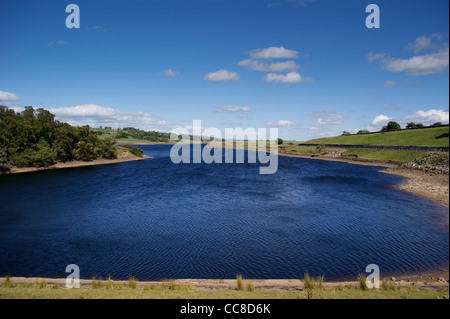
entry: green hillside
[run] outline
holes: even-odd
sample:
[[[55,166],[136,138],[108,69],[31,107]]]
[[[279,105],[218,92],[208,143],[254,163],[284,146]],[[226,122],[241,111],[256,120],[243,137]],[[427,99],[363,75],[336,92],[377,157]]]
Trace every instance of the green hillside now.
[[[314,139],[303,143],[308,144],[336,144],[359,145],[384,145],[407,146],[449,146],[449,126],[443,127],[436,127],[388,132],[384,132],[369,134],[364,134],[324,138]]]

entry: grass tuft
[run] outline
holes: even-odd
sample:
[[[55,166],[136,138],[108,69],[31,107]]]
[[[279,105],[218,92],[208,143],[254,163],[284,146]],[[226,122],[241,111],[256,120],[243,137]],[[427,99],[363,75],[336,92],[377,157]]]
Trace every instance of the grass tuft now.
[[[114,285],[111,279],[111,276],[109,276],[107,280],[106,287],[106,289],[110,290],[114,289]]]
[[[251,282],[247,284],[246,289],[248,292],[252,292],[255,291],[255,286],[254,288],[253,282],[252,284]]]
[[[364,291],[370,290],[369,289],[366,282],[366,277],[365,275],[360,273],[358,276],[358,280],[360,285],[360,289]]]
[[[91,287],[95,289],[100,288],[102,288],[104,285],[101,277],[100,276],[97,280],[94,276],[93,278],[92,276]]]
[[[41,282],[39,284],[39,289],[43,289],[48,287],[48,285],[46,281],[45,280],[41,280]]]
[[[384,279],[382,282],[381,287],[383,290],[390,291],[396,291],[397,289],[395,282],[394,282],[390,280]]]
[[[238,274],[236,277],[237,283],[237,290],[241,291],[245,290],[244,284],[243,280],[242,275]]]
[[[11,282],[10,275],[7,275],[3,284],[3,287],[6,288],[13,288],[16,286]]]
[[[137,289],[138,287],[138,280],[135,278],[131,276],[130,275],[128,282],[128,288],[133,289]]]
[[[319,288],[320,289],[324,289],[324,275],[321,276],[316,278],[316,279],[310,276],[307,270],[304,275],[303,284],[304,282],[304,289],[310,290]]]

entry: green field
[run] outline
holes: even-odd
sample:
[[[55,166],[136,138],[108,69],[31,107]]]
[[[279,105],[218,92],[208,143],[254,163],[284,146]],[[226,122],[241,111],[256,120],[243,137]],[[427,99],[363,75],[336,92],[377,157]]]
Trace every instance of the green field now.
[[[424,155],[428,152],[418,151],[387,150],[356,149],[351,149],[349,150],[345,150],[341,153],[340,157],[344,158],[363,159],[369,160],[388,161],[400,162],[405,163],[410,162]],[[287,145],[281,146],[281,150],[285,152],[294,154],[317,155],[323,155],[325,156],[337,148],[324,147],[293,146]]]
[[[358,145],[384,145],[407,146],[449,146],[449,126],[443,127],[436,127],[420,129],[415,129],[391,132],[384,132],[369,134],[364,134],[324,138],[314,139],[303,143],[307,144],[335,144]]]
[[[428,152],[412,151],[386,150],[381,150],[359,149],[351,149],[341,154],[342,157],[346,157],[363,159],[374,160],[386,161],[386,160],[398,162],[403,162],[405,163],[410,162],[424,155]]]

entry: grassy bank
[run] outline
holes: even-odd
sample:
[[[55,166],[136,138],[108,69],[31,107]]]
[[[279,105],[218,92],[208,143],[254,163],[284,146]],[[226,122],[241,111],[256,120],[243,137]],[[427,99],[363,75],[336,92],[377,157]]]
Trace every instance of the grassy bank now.
[[[95,289],[90,288],[68,289],[59,288],[55,289],[50,287],[44,288],[31,288],[17,287],[15,288],[0,288],[0,299],[430,299],[443,298],[449,294],[448,290],[434,291],[403,289],[393,291],[383,290],[373,290],[365,291],[358,289],[347,288],[331,289],[317,289],[310,291],[288,291],[266,290],[257,290],[250,292],[246,291],[232,290],[201,291],[199,290],[191,291],[173,290],[167,289],[155,290],[133,289],[125,288],[121,290],[109,290],[105,288]]]
[[[444,127],[436,127],[389,132],[384,132],[369,134],[361,134],[314,139],[303,143],[316,144],[336,144],[359,145],[384,145],[407,146],[449,146],[449,126]]]
[[[379,289],[368,289],[365,283],[365,277],[361,276],[360,280],[356,282],[328,283],[324,282],[323,277],[317,278],[312,278],[305,274],[305,278],[294,286],[288,284],[283,287],[261,286],[261,281],[245,280],[239,276],[234,280],[225,280],[229,282],[226,288],[214,286],[225,281],[214,281],[208,286],[201,286],[200,280],[183,281],[141,282],[132,277],[127,281],[100,280],[94,278],[90,281],[84,279],[81,288],[64,288],[64,280],[49,280],[49,282],[42,278],[20,282],[16,279],[7,277],[3,280],[0,290],[0,299],[329,299],[425,299],[448,298],[448,283],[437,286],[421,283],[407,283],[395,282],[387,279],[383,280]]]
[[[353,149],[342,153],[340,157],[346,157],[363,159],[384,161],[388,161],[401,162],[405,163],[413,161],[417,158],[425,155],[427,152],[413,151],[384,150],[357,149]]]
[[[354,159],[359,159],[381,161],[390,161],[402,163],[410,162],[427,154],[427,152],[417,151],[389,150],[356,149],[343,149],[331,147],[320,147],[299,146],[285,145],[285,144],[280,147],[280,151],[293,154],[320,155],[324,156]]]

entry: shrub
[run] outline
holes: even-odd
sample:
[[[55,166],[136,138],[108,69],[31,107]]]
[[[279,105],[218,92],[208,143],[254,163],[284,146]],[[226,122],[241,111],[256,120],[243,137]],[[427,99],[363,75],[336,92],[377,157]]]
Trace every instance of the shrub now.
[[[127,149],[134,155],[138,156],[142,156],[144,153],[144,151],[142,149],[135,147],[131,145],[126,144],[126,145],[121,146]]]

